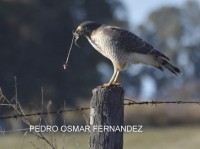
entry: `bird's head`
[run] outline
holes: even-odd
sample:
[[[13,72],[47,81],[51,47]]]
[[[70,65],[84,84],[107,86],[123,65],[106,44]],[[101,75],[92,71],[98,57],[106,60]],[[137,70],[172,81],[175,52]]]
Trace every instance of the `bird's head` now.
[[[75,36],[83,35],[87,37],[89,37],[93,31],[101,26],[101,24],[99,24],[93,21],[88,21],[81,23],[77,28],[74,34],[75,34]]]

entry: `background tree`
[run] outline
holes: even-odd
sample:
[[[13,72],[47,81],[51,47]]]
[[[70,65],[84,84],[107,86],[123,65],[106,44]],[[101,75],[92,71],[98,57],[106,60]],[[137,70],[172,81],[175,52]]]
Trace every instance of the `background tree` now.
[[[87,20],[94,20],[98,22],[110,24],[122,27],[128,29],[126,22],[118,19],[126,20],[125,13],[123,5],[116,0],[105,1],[77,0],[71,1],[61,0],[57,2],[53,0],[15,0],[9,1],[5,0],[0,2],[0,81],[0,85],[8,98],[13,96],[14,89],[14,85],[13,77],[17,75],[20,100],[25,101],[28,103],[40,101],[41,96],[39,87],[44,86],[45,99],[55,101],[59,106],[65,99],[69,103],[75,103],[76,99],[81,98],[90,98],[91,89],[109,79],[112,73],[111,63],[92,48],[90,44],[82,37],[79,41],[81,48],[73,47],[68,69],[64,71],[61,65],[64,63],[72,37],[72,32],[80,22]],[[122,73],[121,81],[125,89],[127,95],[132,96],[149,97],[166,98],[180,98],[184,97],[188,99],[199,97],[198,89],[200,85],[198,61],[200,57],[199,52],[199,39],[200,9],[197,3],[190,1],[180,8],[172,7],[167,7],[161,8],[151,13],[145,23],[135,28],[135,32],[171,58],[173,62],[179,66],[183,72],[181,76],[176,77],[169,75],[158,70],[142,66],[132,66],[126,71]]]
[[[105,0],[98,1],[88,0],[84,1],[78,0],[71,1],[61,0],[59,2],[54,0],[30,0],[26,1],[20,0],[14,1],[0,1],[0,61],[0,85],[7,96],[12,98],[14,89],[13,84],[13,77],[17,75],[20,100],[24,103],[23,100],[27,103],[33,102],[36,103],[36,101],[40,102],[40,86],[44,87],[45,98],[48,100],[52,100],[58,104],[62,104],[65,99],[69,103],[74,103],[76,98],[85,98],[89,97],[92,88],[101,83],[99,74],[96,69],[96,64],[104,58],[97,53],[95,52],[85,39],[81,39],[79,43],[81,48],[74,47],[72,53],[69,64],[69,68],[65,71],[63,70],[62,66],[66,58],[72,36],[72,30],[76,28],[79,23],[86,20],[95,20],[103,23],[116,21],[114,12],[115,8],[119,6],[117,2],[113,0],[108,2]]]
[[[149,42],[162,52],[169,56],[171,60],[181,68],[182,74],[176,77],[167,73],[162,73],[161,71],[153,69],[149,69],[145,67],[134,68],[128,71],[128,72],[129,77],[134,77],[133,79],[137,78],[141,81],[135,82],[137,87],[140,86],[140,91],[137,96],[141,95],[142,89],[150,83],[149,91],[151,88],[155,88],[155,93],[150,95],[157,98],[170,99],[177,99],[188,100],[198,98],[200,95],[198,91],[200,84],[199,78],[200,72],[198,65],[198,61],[200,57],[199,51],[200,35],[200,26],[199,28],[200,20],[200,8],[198,2],[191,1],[184,4],[183,7],[178,8],[174,7],[164,7],[157,10],[151,13],[145,23],[139,26],[136,30],[137,33],[147,41]],[[142,83],[145,78],[148,78],[146,82],[143,86]],[[131,84],[127,82],[127,86],[131,86]],[[137,90],[133,86],[133,90]],[[130,72],[135,72],[133,73],[129,73]]]

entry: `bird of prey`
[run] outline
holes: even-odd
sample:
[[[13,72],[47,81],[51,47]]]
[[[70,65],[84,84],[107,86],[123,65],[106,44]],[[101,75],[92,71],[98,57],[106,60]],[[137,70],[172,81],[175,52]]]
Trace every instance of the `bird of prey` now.
[[[118,27],[101,24],[97,23],[93,21],[88,21],[84,22],[79,25],[74,33],[75,39],[75,44],[80,35],[81,36],[85,36],[92,46],[99,52],[104,56],[111,60],[112,63],[114,67],[114,72],[112,76],[112,77],[108,83],[104,84],[104,86],[107,86],[119,84],[118,82],[118,78],[120,71],[124,69],[127,65],[132,64],[136,64],[140,63],[153,66],[163,71],[164,67],[170,71],[174,74],[176,75],[181,72],[180,71],[177,67],[173,66],[169,61],[169,58],[160,52],[158,51],[151,45],[136,35],[124,29]]]

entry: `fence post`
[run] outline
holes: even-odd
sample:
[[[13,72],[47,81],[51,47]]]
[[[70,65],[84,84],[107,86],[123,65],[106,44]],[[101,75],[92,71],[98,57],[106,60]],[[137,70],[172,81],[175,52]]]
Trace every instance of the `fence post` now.
[[[100,86],[101,87],[94,88],[92,92],[93,94],[90,105],[90,133],[89,148],[92,149],[123,149],[123,132],[119,131],[113,132],[112,133],[110,129],[106,129],[110,126],[114,128],[114,127],[119,126],[117,127],[123,126],[124,122],[124,107],[123,103],[124,99],[124,91],[122,87],[114,86],[104,88]]]

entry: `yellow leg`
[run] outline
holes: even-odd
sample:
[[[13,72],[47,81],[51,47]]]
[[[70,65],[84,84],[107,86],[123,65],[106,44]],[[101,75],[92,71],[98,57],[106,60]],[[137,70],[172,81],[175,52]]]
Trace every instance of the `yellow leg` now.
[[[120,71],[118,70],[117,69],[115,77],[112,83],[112,84],[116,84],[118,80]]]
[[[114,66],[114,71],[112,76],[109,82],[108,83],[104,83],[103,86],[106,87],[107,87],[113,84],[114,81],[117,73],[117,71]]]
[[[107,86],[113,85],[122,86],[118,83],[117,83],[120,71],[119,69],[119,65],[118,64],[113,62],[114,70],[114,72],[109,82],[102,85],[105,87],[109,87]]]
[[[117,74],[116,68],[115,70],[114,68],[114,72],[111,79],[110,78],[109,84],[108,82],[106,86],[111,86],[109,85],[113,84],[113,82]]]
[[[110,83],[106,83],[102,85],[105,87],[109,87],[107,86],[113,85],[122,86],[118,83],[117,83],[120,71],[118,70],[114,70],[113,76],[112,77],[110,81],[108,82]]]

